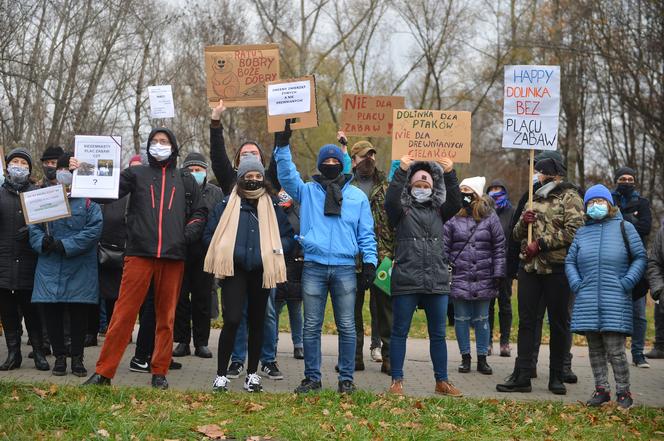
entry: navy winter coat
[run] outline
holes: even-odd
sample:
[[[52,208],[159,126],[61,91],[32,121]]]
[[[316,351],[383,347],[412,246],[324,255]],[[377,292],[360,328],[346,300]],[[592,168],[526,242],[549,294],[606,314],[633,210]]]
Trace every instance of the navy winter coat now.
[[[465,216],[457,215],[444,225],[444,243],[447,256],[454,267],[450,297],[465,300],[487,300],[497,296],[499,284],[497,279],[503,279],[506,274],[505,239],[501,223],[496,213],[492,211],[488,216],[481,219],[479,223],[471,216]]]
[[[260,241],[259,224],[257,216],[257,208],[246,200],[242,199],[237,233],[233,258],[235,265],[240,267],[247,271],[262,270],[262,259],[260,247]],[[293,230],[284,211],[278,204],[277,198],[272,198],[273,205],[279,226],[279,230],[284,254],[288,255],[294,247],[295,242]],[[230,196],[226,196],[216,207],[206,226],[203,236],[203,241],[206,247],[209,246],[219,222],[226,207]]]
[[[565,267],[570,287],[576,296],[572,314],[571,330],[576,333],[595,332],[614,332],[632,334],[632,296],[631,291],[644,274],[647,262],[645,249],[636,229],[631,223],[625,221],[619,212],[616,216],[598,221],[590,220],[578,230],[566,258]],[[621,229],[621,222],[623,221],[633,259],[630,263]]]
[[[101,237],[103,220],[101,210],[98,204],[82,198],[69,199],[71,210],[71,217],[48,222],[48,232],[56,240],[62,241],[66,255],[62,255],[56,252],[42,253],[42,242],[46,232],[43,224],[29,225],[31,247],[39,254],[34,283],[32,303],[79,303],[98,304],[99,288],[97,254],[97,245]]]

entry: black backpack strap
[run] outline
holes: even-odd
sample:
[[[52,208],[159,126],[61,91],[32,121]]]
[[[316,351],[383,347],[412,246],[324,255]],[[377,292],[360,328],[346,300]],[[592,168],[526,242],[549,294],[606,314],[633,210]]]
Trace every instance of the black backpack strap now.
[[[194,185],[198,185],[197,184],[190,172],[187,170],[181,169],[181,175],[185,191],[186,213],[186,218],[189,219],[193,211],[193,194],[195,190]],[[188,180],[187,176],[192,177]]]
[[[624,243],[628,256],[629,261],[631,264],[632,260],[632,256],[631,249],[630,247],[628,238],[625,227],[625,222],[623,219],[620,224],[621,232]]]

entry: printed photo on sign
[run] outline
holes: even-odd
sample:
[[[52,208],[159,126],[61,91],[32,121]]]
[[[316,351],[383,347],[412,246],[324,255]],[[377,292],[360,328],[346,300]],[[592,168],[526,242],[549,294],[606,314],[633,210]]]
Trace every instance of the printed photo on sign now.
[[[557,149],[560,100],[560,66],[518,65],[516,66],[505,66],[503,137],[502,146],[506,148],[512,148],[546,150],[553,150]]]
[[[398,109],[393,111],[392,156],[393,161],[399,159],[405,155],[411,155],[415,160],[426,161],[435,161],[439,162],[447,158],[459,163],[469,163],[471,152],[471,112],[460,111],[416,110]]]
[[[71,216],[71,211],[65,191],[62,185],[56,185],[34,190],[20,193],[20,198],[26,224],[33,224],[51,221]]]
[[[117,199],[119,192],[119,181],[121,169],[117,166],[121,163],[121,138],[117,136],[75,136],[75,156],[79,162],[79,167],[74,173],[71,192],[72,197],[102,198]]]

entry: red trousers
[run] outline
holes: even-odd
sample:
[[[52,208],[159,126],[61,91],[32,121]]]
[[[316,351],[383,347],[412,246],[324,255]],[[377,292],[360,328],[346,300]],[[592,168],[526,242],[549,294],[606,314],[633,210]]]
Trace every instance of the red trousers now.
[[[151,360],[151,372],[157,375],[166,375],[172,358],[173,332],[175,312],[181,287],[184,269],[184,261],[139,257],[125,257],[125,261],[119,295],[96,367],[96,373],[108,378],[113,378],[130,339],[139,310],[145,299],[151,282],[154,284],[156,327],[154,351]]]

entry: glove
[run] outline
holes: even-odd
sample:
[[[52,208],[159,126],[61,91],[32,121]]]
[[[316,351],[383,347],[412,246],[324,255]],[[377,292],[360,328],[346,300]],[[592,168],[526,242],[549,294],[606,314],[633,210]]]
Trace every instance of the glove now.
[[[343,145],[343,146],[347,146],[348,144],[347,138],[345,137],[341,137],[339,138],[338,139],[339,143]]]
[[[45,235],[43,238],[42,243],[42,251],[43,253],[47,253],[51,251],[51,248],[54,242],[54,238],[53,237],[49,235]]]
[[[537,240],[535,240],[528,244],[525,249],[525,254],[529,260],[530,259],[531,259],[538,255],[540,251],[540,246]]]
[[[536,223],[535,222],[537,218],[537,214],[534,211],[530,210],[525,210],[522,216],[523,223],[530,224]]]
[[[656,301],[660,299],[663,291],[662,289],[660,289],[656,291],[651,291],[651,297]]]
[[[282,147],[290,144],[290,140],[292,133],[290,126],[292,119],[288,118],[290,119],[286,119],[285,126],[284,130],[280,132],[275,133],[275,146]]]
[[[64,246],[62,242],[63,241],[58,240],[54,241],[50,248],[50,251],[54,252],[61,255],[66,256],[66,254]]]
[[[373,264],[369,263],[364,263],[362,267],[362,271],[360,275],[360,285],[359,287],[362,293],[371,287],[376,276],[376,268]]]

